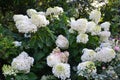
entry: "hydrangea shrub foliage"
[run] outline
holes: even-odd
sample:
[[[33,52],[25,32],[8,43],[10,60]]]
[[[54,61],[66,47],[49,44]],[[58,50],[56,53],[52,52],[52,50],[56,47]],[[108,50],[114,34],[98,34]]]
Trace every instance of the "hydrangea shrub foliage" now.
[[[85,16],[84,16],[77,18],[73,16],[68,18],[67,14],[62,7],[56,6],[47,8],[46,11],[40,11],[33,9],[27,9],[26,11],[26,15],[22,14],[14,14],[13,18],[14,22],[14,26],[16,31],[14,32],[8,29],[6,29],[0,25],[0,56],[1,60],[5,60],[2,67],[2,73],[5,77],[2,79],[9,80],[119,80],[120,75],[118,70],[120,69],[120,41],[110,37],[112,35],[110,30],[111,24],[109,21],[102,21],[102,17],[103,15],[100,10],[101,10],[101,6],[105,6],[108,2],[105,0],[105,1],[100,3],[100,2],[95,1],[91,4],[95,7],[91,10],[88,10],[89,17]]]

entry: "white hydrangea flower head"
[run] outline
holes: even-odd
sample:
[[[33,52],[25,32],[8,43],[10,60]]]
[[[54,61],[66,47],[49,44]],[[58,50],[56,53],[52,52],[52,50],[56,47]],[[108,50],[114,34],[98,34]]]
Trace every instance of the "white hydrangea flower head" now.
[[[53,15],[51,14],[56,15],[61,15],[59,14],[63,13],[63,8],[61,7],[55,6],[57,7],[51,8],[51,7],[47,9],[46,14],[47,15]]]
[[[111,61],[111,60],[115,58],[116,54],[114,50],[110,48],[106,47],[101,48],[97,53],[96,56],[96,60],[103,62],[106,62],[104,63],[109,62]]]
[[[104,0],[101,2],[94,0],[93,3],[90,4],[96,8],[100,8],[108,3],[108,1],[106,0],[104,2]]]
[[[94,50],[85,48],[86,49],[83,49],[82,53],[83,51],[83,55],[81,56],[81,60],[84,61],[95,61],[96,60],[95,57],[96,52]]]
[[[81,19],[83,18],[76,20],[76,21],[73,19],[72,18],[70,23],[71,29],[72,29],[79,32],[80,33],[85,33],[87,29],[87,21],[88,23],[87,19]]]
[[[110,22],[105,22],[100,25],[102,29],[103,27],[104,31],[109,31],[110,26]]]
[[[21,46],[22,42],[16,41],[13,42],[13,43],[16,47]]]
[[[94,11],[91,11],[89,18],[93,20],[97,25],[100,20],[101,16],[101,12],[97,10],[92,10]]]
[[[91,35],[99,35],[100,31],[101,33],[101,28],[98,24],[96,27],[94,27],[91,33]]]
[[[25,73],[29,73],[30,71],[31,66],[33,65],[34,60],[31,56],[30,58],[27,53],[23,51],[21,54],[18,54],[20,55],[13,59],[13,60],[11,64],[12,68],[19,71],[20,72]]]
[[[76,20],[73,18],[72,17],[70,22],[69,22],[71,29],[76,30],[79,28],[77,24],[76,25]]]
[[[77,37],[77,41],[76,42],[78,43],[82,43],[86,44],[87,43],[89,39],[88,40],[88,35],[86,34],[79,34]]]
[[[37,27],[33,24],[32,23],[30,19],[26,16],[20,15],[14,15],[13,17],[16,24],[15,23],[16,27],[20,33],[29,33],[36,32],[37,31]]]
[[[14,15],[13,18],[15,22],[17,21],[28,20],[28,17],[25,15],[20,14],[18,15]]]
[[[62,49],[67,49],[69,46],[69,42],[66,37],[62,36],[64,35],[59,35],[57,38],[56,42],[55,42],[57,46],[58,47]]]
[[[14,75],[15,76],[18,71],[13,69],[10,65],[3,65],[2,69],[4,76],[10,75],[8,76]]]
[[[35,14],[37,14],[37,11],[34,9],[28,9],[27,11],[27,15],[30,17]]]
[[[49,23],[49,19],[48,21],[44,15],[42,15],[35,14],[31,16],[31,20],[33,24],[35,24],[38,28],[47,26]]]
[[[61,15],[59,14],[63,13],[63,8],[61,7],[56,6],[55,8],[54,6],[54,14],[57,15]]]
[[[33,33],[37,31],[37,27],[28,20],[29,21],[18,21],[16,22],[16,26],[19,32],[22,33],[32,33],[33,31]]]
[[[59,56],[59,57],[61,61],[61,63],[67,63],[68,62],[69,52],[67,51],[61,52],[61,50],[57,47],[54,49],[53,50],[51,54],[53,54],[57,56]]]
[[[60,80],[65,80],[65,79],[70,77],[70,65],[65,63],[59,63],[55,65],[52,69],[53,74],[57,77],[60,78],[62,79]]]
[[[67,63],[68,62],[69,52],[66,51],[62,52],[60,50],[57,46],[54,50],[53,48],[52,54],[51,52],[50,54],[47,58],[47,65],[51,67],[52,67],[57,64],[60,63]]]
[[[95,27],[96,27],[96,23],[92,21],[89,21],[87,24],[87,32],[92,32]]]
[[[85,33],[87,29],[87,21],[88,23],[87,19],[78,19],[77,22],[78,26],[80,27],[78,31],[80,33]]]
[[[86,62],[79,63],[77,67],[78,72],[77,70],[78,75],[86,77],[88,77],[88,75],[91,75],[96,74],[96,70],[97,72],[96,67],[94,63],[95,62],[90,61],[86,61]],[[86,74],[86,75],[85,76],[85,74]]]
[[[101,31],[99,35],[100,36],[100,40],[104,42],[108,42],[108,38],[109,38],[111,34],[110,31]]]

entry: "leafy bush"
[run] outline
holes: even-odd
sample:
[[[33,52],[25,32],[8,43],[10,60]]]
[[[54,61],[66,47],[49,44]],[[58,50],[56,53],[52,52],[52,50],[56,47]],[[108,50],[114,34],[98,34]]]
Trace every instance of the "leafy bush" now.
[[[109,36],[115,35],[120,31],[117,31],[119,26],[119,19],[115,19],[113,15],[118,16],[120,15],[115,13],[113,7],[118,13],[118,8],[119,4],[115,8],[115,4],[111,2],[108,4],[106,4],[100,8],[91,6],[92,0],[85,0],[77,1],[79,0],[74,0],[70,2],[65,2],[61,0],[56,1],[54,0],[35,0],[25,1],[13,0],[4,6],[3,1],[1,4],[2,12],[1,20],[2,24],[0,26],[0,66],[2,70],[2,76],[0,76],[2,80],[12,80],[10,79],[17,80],[60,80],[58,79],[65,80],[82,80],[86,79],[107,80],[119,79],[120,76],[118,71],[119,69],[119,65],[120,57],[119,59],[120,49],[119,40],[113,39]],[[111,12],[109,17],[107,14]],[[26,6],[24,9],[20,8]],[[100,9],[103,13],[101,15]],[[56,7],[60,5],[62,7]],[[34,9],[28,9],[30,8],[36,8]],[[22,15],[18,15],[19,12]],[[113,31],[111,35],[110,31]],[[47,14],[47,9],[48,11],[49,14]],[[109,27],[111,28],[109,32]],[[105,15],[103,15],[104,13],[105,11]],[[117,27],[114,26],[117,25]],[[116,31],[116,33],[113,32]],[[71,7],[72,4],[72,9]],[[111,22],[111,27],[110,25]]]

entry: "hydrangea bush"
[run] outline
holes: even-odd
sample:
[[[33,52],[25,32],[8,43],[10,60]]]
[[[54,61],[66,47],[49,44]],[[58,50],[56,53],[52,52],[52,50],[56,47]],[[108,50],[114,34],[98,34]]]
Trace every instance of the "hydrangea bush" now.
[[[19,14],[15,14],[13,17],[14,22],[16,30],[16,32],[10,32],[10,30],[4,30],[4,29],[1,24],[0,27],[0,42],[5,42],[0,44],[1,49],[3,50],[0,50],[0,55],[2,55],[2,57],[0,56],[3,60],[10,60],[5,63],[2,67],[2,74],[4,75],[5,79],[6,80],[87,80],[85,79],[90,80],[92,79],[97,80],[119,80],[120,74],[119,70],[120,68],[120,41],[115,39],[111,37],[111,30],[110,32],[111,23],[108,21],[102,21],[102,15],[103,15],[100,11],[102,6],[106,5],[109,2],[105,1],[100,3],[96,1],[95,0],[92,4],[95,8],[96,9],[88,10],[89,17],[87,17],[83,16],[79,18],[74,17],[68,17],[67,14],[62,7],[56,6],[47,8],[46,11],[38,11],[34,9],[27,9],[26,14],[28,15]],[[97,4],[99,6],[94,6]],[[70,2],[72,1],[67,1]]]

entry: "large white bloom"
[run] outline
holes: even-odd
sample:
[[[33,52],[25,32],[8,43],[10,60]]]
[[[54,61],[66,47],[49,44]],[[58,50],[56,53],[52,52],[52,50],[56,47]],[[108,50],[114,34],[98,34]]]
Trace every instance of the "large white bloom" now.
[[[70,77],[70,65],[65,63],[59,63],[55,65],[52,69],[53,74],[57,77],[60,78],[62,79],[60,80],[65,80],[65,79]]]
[[[96,27],[96,23],[92,21],[91,21],[87,23],[87,32],[92,32],[95,27]]]
[[[77,70],[78,75],[86,77],[88,77],[88,74],[90,76],[94,74],[96,74],[96,68],[94,62],[90,61],[86,61],[86,62],[79,63],[79,65],[77,67],[78,72]]]
[[[105,22],[100,25],[101,27],[101,28],[105,29],[104,30],[104,31],[108,31],[110,27],[110,23],[109,22]]]
[[[30,58],[27,53],[23,51],[21,54],[18,54],[20,55],[13,59],[13,60],[11,64],[12,68],[19,71],[19,72],[28,73],[30,72],[30,69],[33,64],[34,60],[31,56]]]
[[[97,10],[93,10],[90,14],[89,18],[93,20],[97,25],[100,20],[101,16],[101,12]]]
[[[111,33],[108,31],[101,31],[99,35],[100,36],[100,40],[106,42],[107,42],[109,37],[110,37]]]
[[[29,33],[36,32],[37,31],[37,27],[28,20],[29,21],[18,21],[16,22],[16,26],[19,32],[24,33]],[[21,24],[20,25],[20,23],[21,23]]]
[[[33,24],[35,24],[38,28],[47,26],[49,23],[49,22],[44,15],[35,14],[31,16],[31,20]]]
[[[87,21],[88,23],[87,19],[80,19],[76,20],[76,21],[72,19],[70,23],[71,29],[72,29],[79,32],[80,33],[85,33],[87,29]]]
[[[83,55],[81,56],[81,60],[84,61],[95,61],[95,56],[96,52],[94,50],[90,49],[83,49]]]
[[[86,44],[87,43],[89,39],[88,40],[88,35],[86,34],[79,34],[77,37],[77,43],[82,43]]]
[[[15,24],[17,29],[18,29],[19,32],[24,33],[29,33],[36,32],[37,31],[37,27],[33,24],[32,23],[30,19],[26,16],[20,15],[14,15],[13,17],[16,24]]]
[[[101,27],[98,25],[92,29],[91,35],[99,35],[99,34],[101,31]]]
[[[96,56],[96,60],[103,62],[109,62],[113,59],[115,58],[116,54],[114,50],[110,48],[106,47],[101,48],[97,53]]]
[[[59,35],[57,38],[56,43],[57,47],[61,48],[62,49],[67,49],[69,46],[69,41],[67,40],[68,39],[63,36],[63,35]]]

